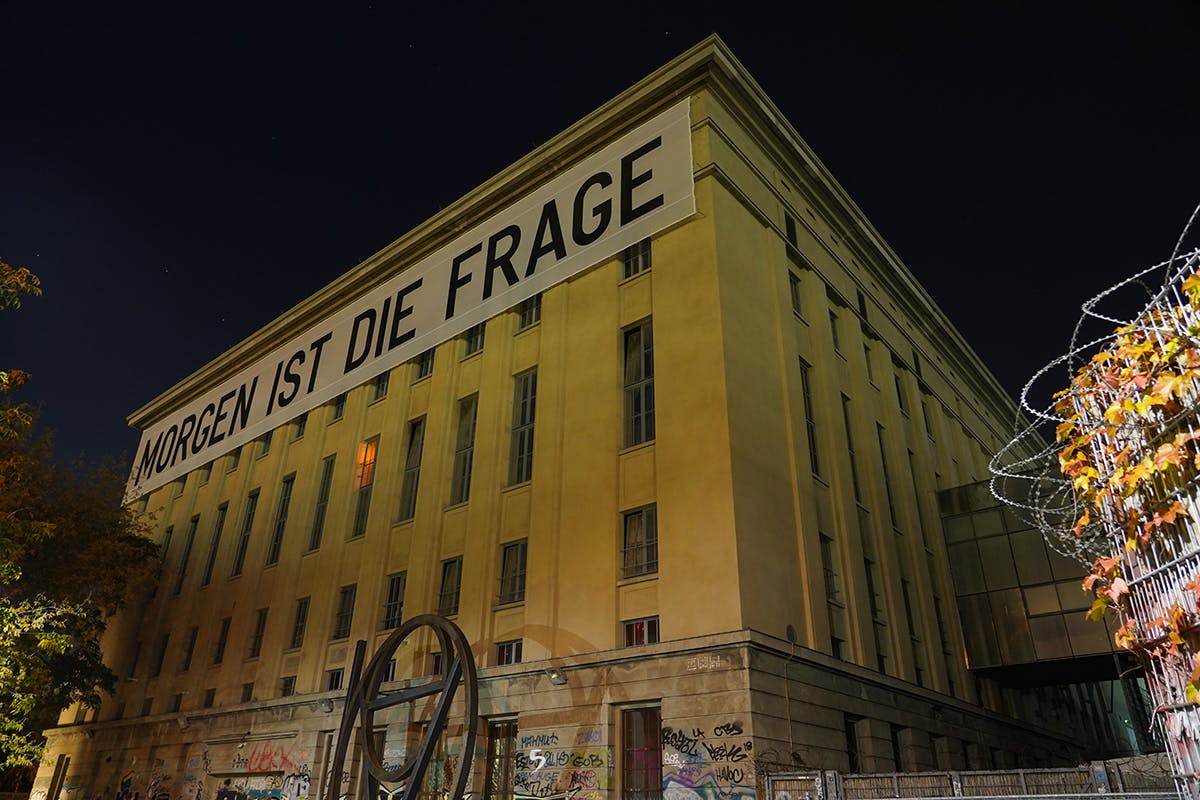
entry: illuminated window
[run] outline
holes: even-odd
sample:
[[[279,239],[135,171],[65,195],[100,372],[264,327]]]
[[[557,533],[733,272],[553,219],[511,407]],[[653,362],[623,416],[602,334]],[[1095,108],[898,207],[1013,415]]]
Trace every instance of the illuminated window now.
[[[522,640],[515,640],[498,643],[496,654],[496,665],[506,665],[520,663],[522,655]]]
[[[372,492],[379,441],[379,437],[375,437],[361,443],[359,447],[355,477],[356,502],[354,518],[351,531],[351,538],[364,535],[366,530]]]
[[[625,646],[635,646],[655,643],[659,642],[659,618],[656,616],[626,621],[623,623],[625,639]]]

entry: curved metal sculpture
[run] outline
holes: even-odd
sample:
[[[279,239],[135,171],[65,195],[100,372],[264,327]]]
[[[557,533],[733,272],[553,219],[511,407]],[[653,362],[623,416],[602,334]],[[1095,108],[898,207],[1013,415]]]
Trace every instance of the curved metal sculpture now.
[[[461,688],[463,692],[463,754],[452,798],[462,800],[471,774],[478,728],[478,699],[476,670],[469,643],[461,630],[452,622],[437,615],[420,615],[401,624],[375,653],[364,671],[362,667],[367,642],[361,640],[357,643],[341,723],[331,764],[325,800],[339,800],[342,775],[351,736],[358,725],[363,757],[363,778],[367,789],[365,798],[375,800],[382,784],[404,784],[403,800],[413,800],[420,791],[438,740],[445,730],[451,708]],[[439,695],[417,751],[398,767],[390,770],[383,762],[382,753],[373,736],[375,714],[392,707],[432,696]],[[413,633],[423,627],[433,628],[443,654],[440,671],[430,680],[396,692],[380,693],[388,665],[401,644]]]

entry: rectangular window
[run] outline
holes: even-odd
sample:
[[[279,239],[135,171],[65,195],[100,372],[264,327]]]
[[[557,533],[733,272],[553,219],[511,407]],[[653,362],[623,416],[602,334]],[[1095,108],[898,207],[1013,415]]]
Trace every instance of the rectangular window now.
[[[185,543],[182,557],[173,594],[178,595],[181,593],[185,579],[187,569],[194,543],[196,533],[199,523],[200,518],[198,515],[191,518]]]
[[[289,645],[289,649],[296,649],[302,647],[306,633],[307,619],[310,606],[310,597],[306,596],[297,599],[295,608],[293,626]]]
[[[365,534],[367,526],[379,441],[379,436],[361,443],[359,447],[355,477],[356,505],[350,537],[354,538]]]
[[[356,594],[356,583],[340,587],[332,631],[331,640],[337,640],[349,637],[351,630]]]
[[[655,438],[655,416],[653,354],[653,340],[651,320],[647,319],[634,327],[623,330],[625,446],[632,446]]]
[[[798,316],[802,315],[801,294],[801,284],[800,277],[794,273],[789,271],[788,275],[789,279],[789,286],[791,305],[793,312]]]
[[[374,378],[371,385],[372,402],[380,400],[387,396],[390,377],[390,372],[385,371]]]
[[[431,375],[433,371],[435,349],[430,348],[419,355],[415,360],[415,370],[414,381],[422,379]]]
[[[270,451],[273,439],[273,431],[269,431],[261,437],[259,441],[259,448],[258,457],[260,458],[267,455]]]
[[[823,534],[819,534],[820,551],[827,599],[830,603],[842,603],[840,582],[834,550],[833,539]]]
[[[895,374],[894,379],[898,404],[901,413],[907,416],[908,414],[907,400],[903,385],[902,379],[899,374]]]
[[[142,642],[138,641],[135,645],[132,659],[125,677],[130,678],[134,677],[136,673],[136,669],[142,650]]]
[[[464,345],[463,358],[479,352],[483,349],[485,332],[485,323],[480,323],[469,328],[462,334],[462,338]]]
[[[166,562],[171,542],[173,538],[173,526],[167,526],[164,532],[162,540],[159,548],[160,552],[160,561],[164,563]]]
[[[151,714],[153,706],[153,698],[148,697],[143,700],[141,715],[144,716],[148,716]]]
[[[651,268],[651,241],[648,237],[626,248],[622,254],[623,279],[627,279]]]
[[[785,212],[784,216],[785,226],[785,235],[788,242],[794,246],[798,246],[798,240],[796,222],[794,218],[789,214]]]
[[[877,436],[884,482],[890,518],[893,529],[899,532],[899,523],[894,500],[894,495],[891,482],[885,445],[885,432],[883,426],[877,423]]]
[[[209,585],[214,571],[218,550],[228,509],[228,503],[221,503],[217,509],[210,546],[201,580],[201,587]]]
[[[868,321],[868,308],[865,296],[861,290],[856,290],[856,296],[858,309],[861,317],[864,322]]]
[[[505,545],[502,550],[502,559],[498,600],[500,604],[519,602],[525,600],[526,572],[527,540],[523,540]]]
[[[199,484],[204,485],[210,482],[213,465],[211,460],[202,467],[200,471]]]
[[[869,345],[865,341],[863,345],[864,360],[868,381],[873,384],[875,380],[873,369],[871,349]]]
[[[279,560],[281,551],[295,478],[295,473],[283,478],[272,537],[266,560],[266,565],[276,564]]]
[[[252,659],[260,656],[264,639],[269,608],[262,608],[257,610],[254,625],[249,642],[247,652],[247,658]]]
[[[226,473],[231,472],[236,470],[239,465],[241,452],[242,448],[239,446],[230,452],[227,458],[226,469]]]
[[[280,697],[289,697],[294,695],[296,691],[296,676],[286,676],[281,678],[280,685]]]
[[[621,762],[622,800],[661,800],[663,792],[662,765],[663,756],[661,751],[662,729],[661,710],[657,707],[622,709],[621,722]]]
[[[340,668],[327,671],[326,676],[326,690],[331,691],[340,690],[342,687],[344,672],[343,668]]]
[[[850,465],[850,469],[855,500],[860,503],[862,502],[861,489],[858,474],[854,444],[850,408],[850,399],[843,394],[841,398],[844,424]]]
[[[410,421],[408,428],[408,437],[398,516],[401,521],[411,519],[415,516],[415,507],[418,489],[424,437],[425,417]]]
[[[650,506],[627,512],[623,515],[623,577],[627,578],[656,573],[658,566],[658,549],[656,523],[656,506]]]
[[[209,688],[204,691],[202,706],[204,708],[212,708],[215,703],[215,695],[216,691],[215,688]]]
[[[323,530],[328,510],[335,465],[336,454],[325,457],[322,462],[313,521],[310,533],[310,540],[308,546],[309,551],[317,550],[321,545]]]
[[[849,773],[857,773],[861,771],[861,764],[858,731],[858,726],[863,718],[844,713],[845,746],[848,758]]]
[[[451,491],[451,503],[455,504],[468,501],[469,497],[478,402],[478,395],[472,395],[459,401],[459,412]]]
[[[399,627],[403,620],[403,603],[406,586],[406,572],[388,575],[386,589],[382,620],[382,629],[389,630]]]
[[[174,497],[180,497],[184,492],[186,481],[186,476],[173,482],[174,490]]]
[[[510,485],[525,482],[531,480],[532,472],[534,428],[536,405],[536,370],[530,370],[514,377],[513,423],[511,435],[509,481]]]
[[[919,640],[919,632],[915,623],[915,619],[912,606],[910,584],[907,579],[902,579],[901,582],[902,593],[905,609],[906,620],[911,639]]]
[[[813,407],[811,380],[811,366],[800,358],[800,372],[803,406],[811,469],[814,475],[821,476],[817,437],[817,429]]]
[[[164,663],[169,641],[169,633],[165,633],[161,637],[150,677],[154,677],[160,675]]]
[[[517,309],[517,324],[516,331],[521,332],[535,325],[540,321],[542,298],[542,292],[538,293],[518,304]]]
[[[659,618],[656,616],[625,621],[623,624],[625,640],[625,646],[636,646],[655,643],[659,642]]]
[[[229,616],[221,620],[218,637],[214,647],[213,664],[215,665],[222,664],[232,620]]]
[[[347,393],[343,392],[336,397],[331,403],[331,409],[329,422],[333,422],[341,419],[345,414],[347,398]]]
[[[520,663],[522,654],[522,640],[515,640],[498,643],[496,653],[496,665],[507,665]]]
[[[834,350],[840,352],[841,349],[837,314],[831,309],[829,312],[829,317],[832,340]]]
[[[197,641],[199,629],[196,625],[190,628],[188,636],[180,666],[180,671],[187,671],[190,667],[193,656],[195,646]]]
[[[389,660],[383,675],[383,682],[390,682],[395,681],[396,658],[394,658]]]
[[[514,800],[515,767],[517,759],[517,723],[513,721],[489,722],[484,800]]]
[[[253,692],[254,682],[242,683],[240,698],[240,702],[251,702],[253,699]]]
[[[241,531],[232,569],[231,576],[237,576],[242,574],[259,497],[260,489],[255,489],[249,493]]]
[[[438,613],[443,616],[450,616],[458,613],[461,579],[462,558],[460,557],[444,561],[442,565],[442,573],[438,601]]]
[[[306,431],[308,413],[306,411],[294,420],[292,436],[293,441],[302,438]]]
[[[925,400],[922,399],[921,404],[922,414],[927,437],[932,441],[935,441],[935,437],[934,428],[931,421],[928,405]]]

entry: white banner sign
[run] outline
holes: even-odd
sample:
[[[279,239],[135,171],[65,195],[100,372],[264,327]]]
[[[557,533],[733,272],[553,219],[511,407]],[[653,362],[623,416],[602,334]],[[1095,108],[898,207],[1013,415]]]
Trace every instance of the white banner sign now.
[[[231,450],[526,299],[620,252],[626,247],[691,216],[695,210],[688,101],[684,100],[546,183],[517,202],[266,355],[261,360],[144,430],[127,485],[126,501],[132,500]]]

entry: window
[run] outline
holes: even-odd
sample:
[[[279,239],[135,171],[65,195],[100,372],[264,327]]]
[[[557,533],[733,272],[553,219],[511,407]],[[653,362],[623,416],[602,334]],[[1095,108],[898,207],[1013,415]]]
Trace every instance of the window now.
[[[326,676],[326,691],[332,691],[339,690],[342,688],[344,672],[343,668],[340,668],[327,671]]]
[[[829,312],[829,317],[833,346],[835,351],[841,351],[838,324],[838,315],[831,309]]]
[[[243,702],[249,702],[253,700],[253,691],[254,685],[253,681],[248,683],[243,683],[241,688],[240,701]]]
[[[376,376],[372,383],[371,393],[372,397],[371,403],[380,400],[387,396],[390,377],[390,372],[386,371]]]
[[[811,469],[814,475],[821,476],[817,439],[817,428],[814,415],[810,371],[812,367],[800,358],[800,373],[803,405]]]
[[[162,541],[160,545],[160,560],[165,563],[168,555],[169,549],[173,536],[173,526],[169,526],[165,529]]]
[[[858,731],[858,724],[863,718],[848,714],[844,714],[845,747],[848,758],[849,773],[857,773],[861,771],[861,764]]]
[[[347,395],[344,391],[334,399],[331,404],[330,423],[339,420],[344,416],[346,407]]]
[[[841,604],[840,583],[833,547],[833,539],[823,534],[819,534],[820,549],[827,601]]]
[[[349,637],[351,629],[356,593],[356,583],[340,587],[331,638],[335,640]]]
[[[627,279],[651,268],[651,243],[650,238],[646,238],[627,248],[622,252],[623,279]]]
[[[403,602],[406,585],[406,572],[400,572],[388,576],[387,581],[382,621],[382,629],[389,630],[399,627],[403,620]]]
[[[281,678],[280,685],[280,697],[289,697],[294,695],[296,691],[296,676],[286,676]]]
[[[871,348],[865,341],[863,347],[864,359],[867,376],[870,383],[874,385],[875,379],[873,370]]]
[[[306,631],[307,619],[310,606],[310,597],[307,596],[297,599],[295,608],[293,626],[289,644],[289,649],[296,649],[302,647],[304,640]]]
[[[630,446],[651,440],[655,437],[653,367],[653,341],[651,321],[647,320],[624,331],[624,395],[625,445]]]
[[[415,506],[418,488],[423,445],[425,419],[423,417],[410,421],[408,427],[408,440],[405,459],[405,465],[402,480],[398,518],[400,521],[411,519],[415,516]]]
[[[628,512],[623,515],[623,577],[628,578],[657,572],[658,562],[658,554],[656,520],[656,507],[651,506]]]
[[[190,521],[187,536],[176,582],[173,594],[178,595],[181,593],[186,576],[186,572],[200,518],[199,516],[193,516]]]
[[[791,305],[793,311],[797,316],[802,315],[801,294],[801,282],[799,276],[789,270],[788,274]]]
[[[137,665],[141,654],[142,646],[142,642],[138,641],[135,645],[132,659],[125,677],[130,678],[134,677]]]
[[[204,708],[212,708],[215,703],[215,698],[216,688],[209,688],[204,691],[202,706]]]
[[[798,240],[796,222],[794,218],[789,214],[785,212],[784,216],[785,226],[785,235],[788,242],[794,246],[798,246]]]
[[[513,800],[514,789],[515,766],[517,758],[517,723],[513,721],[499,721],[488,723],[487,755],[484,800]]]
[[[160,675],[167,651],[169,640],[169,633],[165,633],[161,637],[150,677],[155,677]]]
[[[462,335],[462,339],[464,344],[463,358],[479,352],[483,349],[484,343],[485,323],[480,323],[467,329]]]
[[[294,483],[295,475],[291,474],[283,479],[272,538],[266,560],[266,565],[276,564],[279,560]]]
[[[502,550],[502,559],[498,600],[500,604],[519,602],[525,600],[526,568],[527,540],[520,541],[505,545]]]
[[[266,626],[269,608],[261,608],[256,611],[255,621],[249,642],[247,653],[247,659],[253,659],[259,657],[261,653]]]
[[[843,394],[841,398],[844,424],[850,463],[850,469],[855,500],[861,504],[862,499],[856,461],[850,411],[850,399]]]
[[[469,497],[478,401],[478,395],[472,395],[459,401],[459,413],[451,492],[451,503],[455,504],[467,501]]]
[[[498,643],[496,653],[496,665],[507,665],[520,663],[522,654],[522,640],[514,640]]]
[[[321,544],[331,491],[336,454],[323,458],[315,509],[308,547],[309,551],[318,550]]]
[[[379,437],[375,437],[360,444],[358,454],[355,476],[356,500],[355,512],[350,537],[354,538],[365,534],[366,530],[374,478],[379,441]]]
[[[306,431],[308,413],[306,412],[300,415],[294,422],[292,433],[292,437],[293,441],[302,438]]]
[[[390,682],[395,681],[396,659],[394,658],[389,660],[384,670],[384,673],[382,677],[382,682]]]
[[[440,615],[445,616],[450,616],[458,613],[461,579],[461,569],[462,561],[461,557],[443,561],[442,572],[437,608]]]
[[[153,698],[148,697],[143,700],[143,703],[141,713],[142,716],[148,716],[151,714],[153,706]]]
[[[184,492],[186,481],[186,476],[185,476],[173,482],[174,492],[174,497],[179,498]]]
[[[231,576],[237,576],[242,574],[257,505],[260,489],[255,489],[248,494],[246,510],[244,514],[243,524],[234,560]]]
[[[885,444],[885,432],[882,426],[876,423],[877,436],[883,476],[892,528],[899,532],[899,522],[891,483]]]
[[[923,399],[921,405],[923,419],[927,436],[931,441],[935,441],[935,435],[929,412],[928,405]]]
[[[430,348],[419,355],[415,361],[415,372],[414,381],[422,379],[431,375],[433,371],[434,363],[434,349]]]
[[[868,307],[864,293],[860,290],[856,290],[856,295],[857,305],[861,318],[865,323],[868,319]]]
[[[239,446],[229,453],[227,458],[226,471],[228,473],[236,470],[239,465],[241,452],[242,448]]]
[[[518,304],[517,309],[517,324],[516,331],[521,332],[535,325],[540,321],[542,298],[542,292],[538,293]]]
[[[888,639],[884,614],[884,600],[879,591],[879,586],[875,562],[869,558],[864,558],[864,565],[868,594],[869,608],[872,619],[872,624],[878,671],[882,673],[888,673]]]
[[[511,436],[509,480],[510,485],[531,480],[532,472],[534,428],[536,405],[536,370],[530,370],[514,377],[513,423]]]
[[[622,800],[661,800],[663,782],[662,778],[661,725],[661,710],[657,707],[622,709],[621,720],[621,775],[623,794]]]
[[[655,643],[659,642],[659,618],[656,616],[626,621],[623,623],[625,639],[625,646],[635,646]]]
[[[260,458],[267,455],[270,451],[272,445],[273,435],[273,431],[269,431],[261,437],[259,441],[259,448],[258,457]]]
[[[180,711],[182,705],[183,695],[182,693],[178,693],[173,695],[169,713],[175,713]]]
[[[895,374],[894,379],[898,404],[901,413],[907,416],[909,412],[908,411],[906,395],[904,389],[902,380],[900,374]]]
[[[209,585],[212,577],[221,537],[228,509],[228,503],[221,503],[217,509],[210,546],[201,582],[201,587]]]
[[[229,632],[231,625],[231,617],[226,617],[221,620],[218,637],[214,649],[213,664],[217,665],[223,662]]]
[[[187,671],[190,667],[193,656],[195,646],[197,641],[199,629],[196,625],[190,628],[188,636],[180,666],[180,671]]]
[[[199,484],[204,485],[210,482],[213,465],[212,461],[210,461],[201,468],[199,478]]]

